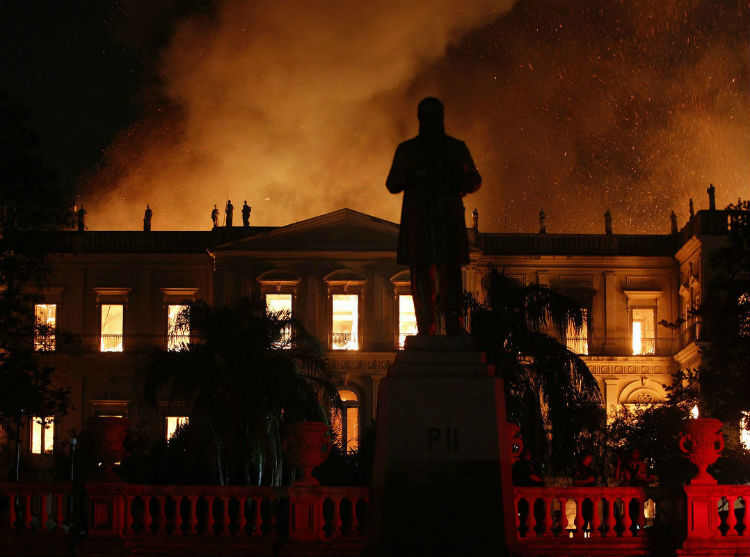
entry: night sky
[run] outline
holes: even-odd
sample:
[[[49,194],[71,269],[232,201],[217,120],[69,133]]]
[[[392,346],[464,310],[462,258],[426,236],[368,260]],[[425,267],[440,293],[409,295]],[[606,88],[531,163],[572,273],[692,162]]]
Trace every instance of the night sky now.
[[[139,229],[146,202],[154,209],[154,229],[206,229],[214,202],[222,207],[228,196],[238,208],[246,198],[253,207],[253,224],[278,225],[347,207],[397,221],[401,196],[390,196],[383,185],[397,143],[416,134],[416,104],[423,96],[438,95],[446,105],[446,132],[466,141],[483,176],[483,189],[465,200],[467,212],[479,208],[481,231],[536,231],[538,210],[546,210],[548,232],[603,232],[603,212],[611,209],[615,233],[667,233],[671,209],[684,224],[690,196],[698,209],[707,208],[706,186],[716,184],[718,207],[750,196],[750,13],[747,1],[531,1],[286,2],[125,0],[117,2],[67,0],[63,2],[3,2],[0,13],[3,71],[2,96],[28,106],[48,162],[86,205],[90,229]]]

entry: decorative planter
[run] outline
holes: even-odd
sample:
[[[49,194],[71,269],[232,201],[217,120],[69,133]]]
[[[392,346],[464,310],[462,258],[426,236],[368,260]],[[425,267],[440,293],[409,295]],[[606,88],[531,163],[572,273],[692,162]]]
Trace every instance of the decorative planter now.
[[[724,440],[721,432],[722,422],[713,418],[688,419],[683,426],[684,430],[679,441],[679,447],[698,468],[698,474],[691,480],[690,484],[705,484],[714,485],[718,483],[705,469],[717,460],[724,447]]]
[[[127,433],[129,423],[126,418],[110,417],[93,417],[86,422],[92,433],[92,441],[95,454],[100,459],[103,468],[99,480],[107,482],[122,482],[121,478],[115,473],[113,467],[115,463],[121,461],[125,454],[125,449],[123,443]]]
[[[515,463],[519,459],[524,447],[520,426],[514,423],[510,422],[507,425],[507,431],[511,452],[511,464]]]
[[[328,455],[332,447],[329,435],[330,428],[324,422],[297,422],[284,425],[283,433],[283,449],[292,465],[302,470],[302,476],[294,482],[294,486],[312,486],[319,485],[319,481],[312,476],[312,470],[323,462]]]

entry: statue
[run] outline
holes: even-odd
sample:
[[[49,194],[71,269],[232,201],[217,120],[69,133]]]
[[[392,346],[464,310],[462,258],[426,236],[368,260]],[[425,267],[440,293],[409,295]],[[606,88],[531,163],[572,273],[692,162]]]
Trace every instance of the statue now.
[[[546,234],[546,214],[543,209],[539,211],[539,234]]]
[[[669,218],[670,218],[671,226],[671,234],[677,234],[678,230],[677,217],[674,211],[672,211]]]
[[[225,225],[228,229],[232,227],[233,213],[234,207],[231,202],[231,200],[227,200],[226,206],[225,209],[226,217],[226,221]]]
[[[472,213],[472,220],[473,228],[475,232],[478,232],[478,224],[479,214],[477,208],[474,208],[473,212]]]
[[[78,232],[83,232],[85,229],[85,214],[87,213],[82,204],[76,212],[77,228]]]
[[[694,207],[693,200],[691,197],[689,200],[689,214],[691,220],[694,216]]]
[[[609,209],[608,208],[604,215],[605,223],[605,234],[607,235],[611,235],[613,234],[612,223],[612,216]]]
[[[147,203],[147,207],[144,214],[143,223],[143,230],[146,231],[150,231],[151,229],[152,210],[151,210],[149,205]]]
[[[713,211],[716,210],[715,197],[715,188],[713,184],[709,184],[711,185],[707,188],[707,191],[709,199],[709,210]]]
[[[479,189],[481,178],[464,142],[447,135],[444,130],[444,112],[442,103],[437,98],[427,97],[418,104],[419,132],[417,136],[398,145],[386,183],[388,190],[392,193],[404,192],[398,246],[398,263],[410,266],[412,291],[419,335],[463,335],[462,302],[463,295],[461,265],[469,262],[468,239],[462,197]]]
[[[251,207],[249,206],[245,200],[241,211],[242,219],[244,228],[248,228],[249,226],[249,220],[251,212]]]
[[[213,223],[213,227],[215,228],[219,226],[219,211],[216,205],[215,204],[214,208],[211,213],[211,218]]]

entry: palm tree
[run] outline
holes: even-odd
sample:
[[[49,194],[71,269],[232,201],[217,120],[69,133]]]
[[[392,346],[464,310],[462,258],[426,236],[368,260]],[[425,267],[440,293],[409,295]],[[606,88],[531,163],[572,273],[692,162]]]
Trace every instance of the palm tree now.
[[[218,483],[261,484],[280,485],[282,473],[280,427],[285,422],[308,420],[326,421],[330,407],[340,403],[321,344],[286,313],[267,313],[264,302],[245,298],[231,307],[212,307],[203,301],[189,302],[178,318],[178,328],[190,331],[191,341],[183,351],[160,352],[147,375],[144,392],[151,403],[166,396],[192,402],[188,425],[181,435],[195,440],[191,447],[210,445]]]
[[[471,333],[476,337],[489,362],[504,379],[509,419],[520,424],[527,444],[532,447],[537,455],[546,453],[554,466],[563,467],[571,463],[574,448],[582,431],[594,429],[601,417],[601,394],[597,383],[584,361],[559,341],[572,329],[579,335],[583,327],[584,312],[578,303],[546,287],[535,284],[524,286],[495,269],[491,269],[483,281],[486,297],[482,303],[469,295],[468,307],[470,314]]]

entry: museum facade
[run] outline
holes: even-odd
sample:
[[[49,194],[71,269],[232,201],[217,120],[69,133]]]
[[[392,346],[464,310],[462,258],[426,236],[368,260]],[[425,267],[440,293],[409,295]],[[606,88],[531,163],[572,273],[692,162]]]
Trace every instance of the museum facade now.
[[[39,296],[34,311],[39,322],[49,327],[34,340],[43,362],[55,368],[54,382],[70,387],[73,407],[66,416],[35,418],[23,438],[24,452],[41,465],[56,452],[68,452],[70,440],[92,416],[131,416],[138,396],[137,380],[154,348],[180,349],[188,339],[175,328],[176,318],[185,300],[202,299],[213,305],[226,305],[246,296],[263,296],[270,310],[290,312],[327,347],[345,408],[337,427],[349,451],[357,448],[359,432],[375,418],[379,385],[406,336],[416,332],[408,268],[396,263],[398,225],[348,208],[281,227],[214,228],[210,231],[160,232],[61,231],[31,233],[27,239],[48,254],[51,272],[45,285],[28,288]],[[493,266],[523,284],[544,284],[581,302],[587,316],[583,330],[560,340],[584,359],[599,383],[607,409],[660,401],[674,371],[699,365],[700,324],[691,313],[700,303],[711,253],[727,234],[727,214],[722,211],[698,211],[680,231],[662,235],[585,234],[499,234],[470,229],[471,261],[463,270],[465,288],[481,298],[481,280]],[[164,435],[168,437],[189,413],[189,401],[163,401],[160,407]]]

